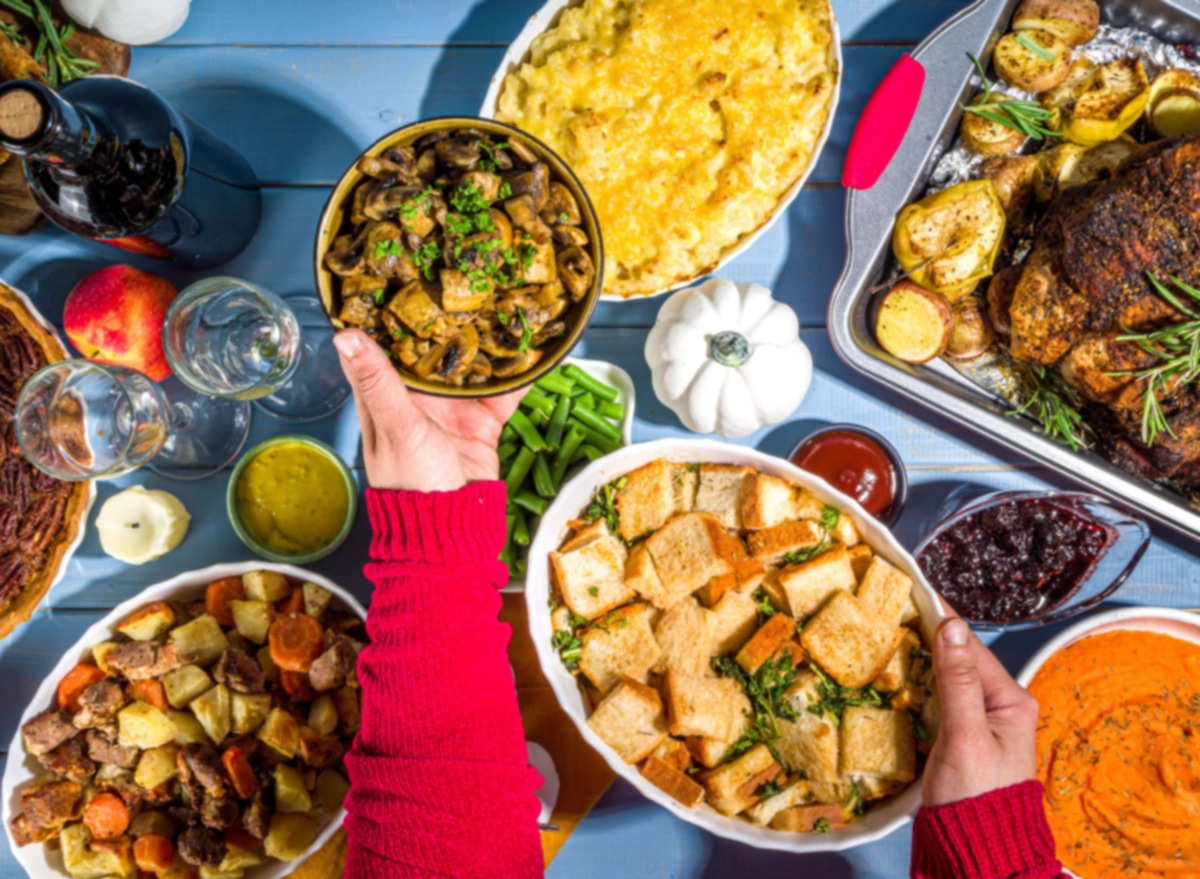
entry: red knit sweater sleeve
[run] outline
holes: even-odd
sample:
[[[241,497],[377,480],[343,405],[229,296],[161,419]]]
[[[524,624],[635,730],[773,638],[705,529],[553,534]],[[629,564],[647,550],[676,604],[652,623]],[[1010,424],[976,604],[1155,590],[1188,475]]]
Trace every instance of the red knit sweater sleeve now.
[[[496,560],[505,538],[505,488],[502,482],[483,482],[446,494],[368,490],[366,499],[374,533],[367,575],[375,584],[367,625],[371,643],[359,656],[357,671],[363,690],[363,727],[346,761],[352,788],[346,801],[348,842],[346,879],[413,879],[423,877],[534,879],[543,875],[541,846],[537,828],[539,778],[528,759],[512,673],[506,653],[511,630],[497,620],[501,602],[498,590],[507,580],[506,566]]]
[[[1042,783],[1030,781],[949,805],[922,808],[914,823],[911,870],[912,879],[1055,879],[1066,876],[1055,854],[1055,842],[1044,812]]]

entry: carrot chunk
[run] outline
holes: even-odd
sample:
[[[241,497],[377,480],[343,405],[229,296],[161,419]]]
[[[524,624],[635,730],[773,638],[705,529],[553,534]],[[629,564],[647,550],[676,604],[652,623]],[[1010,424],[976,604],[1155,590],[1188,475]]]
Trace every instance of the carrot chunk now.
[[[136,840],[133,847],[135,861],[139,869],[153,873],[170,869],[174,856],[174,847],[170,839],[158,834],[146,834]]]
[[[221,758],[227,774],[237,794],[240,799],[249,799],[257,793],[260,787],[259,782],[249,762],[240,748],[236,746],[231,746],[224,751]]]
[[[281,616],[286,616],[295,613],[303,613],[305,608],[303,595],[303,591],[301,587],[294,587],[288,596],[276,602],[275,606],[277,613]]]
[[[303,614],[297,614],[288,617],[277,619],[272,625],[269,631],[269,651],[271,658],[280,669],[307,672],[324,650],[324,639],[321,624],[311,617]]]
[[[127,694],[133,699],[148,703],[164,712],[168,711],[171,707],[168,701],[163,683],[158,680],[148,679],[131,682],[127,688]]]
[[[246,600],[243,582],[241,577],[228,577],[213,582],[206,587],[205,598],[205,607],[208,614],[214,617],[221,626],[232,627],[234,623],[230,603],[235,600]]]
[[[110,839],[120,836],[129,827],[130,817],[128,807],[120,797],[112,793],[105,792],[95,796],[88,805],[83,818],[83,822],[97,839]]]
[[[57,690],[59,708],[75,713],[79,709],[78,702],[79,696],[90,686],[102,680],[107,676],[96,665],[80,664],[70,670],[59,683]]]
[[[280,669],[280,683],[285,692],[295,701],[308,702],[314,701],[317,697],[316,691],[312,688],[308,673],[295,671],[287,669]]]

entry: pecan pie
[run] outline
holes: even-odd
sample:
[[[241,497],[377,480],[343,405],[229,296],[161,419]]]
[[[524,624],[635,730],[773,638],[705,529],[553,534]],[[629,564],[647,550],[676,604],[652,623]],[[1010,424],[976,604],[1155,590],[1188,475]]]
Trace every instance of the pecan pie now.
[[[42,366],[66,358],[62,344],[46,329],[12,289],[0,283],[0,639],[8,635],[16,625],[28,618],[49,588],[84,522],[91,491],[89,483],[61,481],[41,472],[26,459],[15,438],[14,420],[16,401],[24,382]]]

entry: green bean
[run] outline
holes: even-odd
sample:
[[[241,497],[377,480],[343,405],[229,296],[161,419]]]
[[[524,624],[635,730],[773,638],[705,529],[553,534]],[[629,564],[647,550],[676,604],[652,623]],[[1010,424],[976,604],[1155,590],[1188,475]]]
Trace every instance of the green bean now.
[[[619,442],[621,438],[620,430],[604,418],[587,409],[575,408],[571,415],[586,427],[590,428],[596,432]],[[520,426],[517,426],[518,432],[520,432]]]
[[[540,452],[546,448],[546,444],[542,436],[527,416],[518,409],[511,416],[509,422],[523,441],[526,447],[534,452]]]
[[[499,461],[503,463],[516,454],[520,447],[517,443],[507,442],[499,445],[497,452]]]
[[[561,442],[567,419],[570,413],[571,403],[569,396],[565,395],[560,396],[550,422],[546,437],[547,444],[551,447],[557,448]]]
[[[575,382],[567,376],[554,372],[552,372],[535,381],[535,386],[549,393],[560,395],[569,395],[574,388]]]
[[[534,410],[529,414],[529,419],[535,426],[544,428],[548,426],[552,416],[541,410]]]
[[[555,404],[552,399],[539,391],[535,387],[529,390],[521,401],[520,405],[528,409],[544,411],[548,415],[553,412]]]
[[[573,459],[572,463],[586,457],[588,461],[594,461],[603,456],[605,452],[590,443],[581,446]]]
[[[500,442],[508,442],[517,439],[516,431],[510,425],[506,423],[501,433],[500,438]]]
[[[584,432],[573,425],[562,444],[551,468],[550,475],[556,491],[561,486],[565,472],[574,459],[575,453],[582,445],[585,438]]]
[[[548,501],[538,496],[527,490],[522,490],[513,499],[514,503],[533,513],[540,516],[544,515],[549,506]]]
[[[530,534],[524,512],[519,508],[515,508],[515,524],[513,530],[512,538],[513,542],[519,546],[528,546],[530,539]]]
[[[568,482],[575,478],[587,465],[582,463],[578,463],[574,465],[565,473],[563,483]]]
[[[621,444],[620,442],[582,425],[577,421],[569,419],[569,425],[578,427],[584,431],[586,442],[601,450],[603,453],[608,454],[620,448]]]
[[[532,467],[537,456],[528,446],[521,448],[505,478],[507,492],[510,499],[514,499],[522,483]]]
[[[575,364],[568,364],[565,368],[565,373],[579,385],[585,388],[596,396],[608,401],[615,401],[620,394],[617,389],[597,379]]]
[[[500,462],[499,471],[499,476],[501,480],[506,479],[508,473],[515,459],[512,459]]]
[[[572,407],[573,410],[582,409],[595,410],[596,406],[596,399],[592,393],[588,392],[575,400]]]
[[[515,570],[515,578],[519,578],[524,577],[527,571],[527,559],[523,558],[515,559],[512,570]]]
[[[549,464],[545,455],[538,455],[533,467],[534,488],[539,496],[546,498],[554,498],[556,488],[552,480]]]
[[[504,546],[499,556],[499,559],[506,562],[513,558],[513,535],[516,518],[516,514],[511,512],[506,515],[506,536]]]
[[[598,411],[602,415],[620,421],[625,418],[626,410],[624,405],[618,402],[612,402],[606,401],[601,404]]]
[[[578,386],[573,388],[570,394],[571,398],[577,398],[583,395],[588,392],[583,388]]]

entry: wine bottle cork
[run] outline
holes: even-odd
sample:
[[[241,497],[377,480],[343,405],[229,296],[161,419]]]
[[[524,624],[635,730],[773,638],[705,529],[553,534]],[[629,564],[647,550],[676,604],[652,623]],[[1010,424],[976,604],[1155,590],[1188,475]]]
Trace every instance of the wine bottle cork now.
[[[13,141],[25,140],[36,134],[44,122],[45,112],[41,102],[29,91],[15,87],[0,96],[0,134],[6,139]]]

